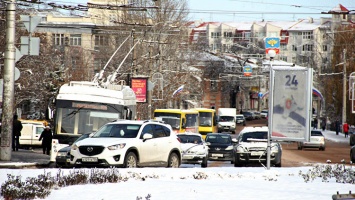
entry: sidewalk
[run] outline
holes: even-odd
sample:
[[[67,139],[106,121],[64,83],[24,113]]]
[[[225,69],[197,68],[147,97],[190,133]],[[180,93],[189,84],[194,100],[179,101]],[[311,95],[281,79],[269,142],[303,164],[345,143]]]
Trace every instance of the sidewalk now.
[[[50,163],[50,156],[48,155],[42,154],[42,152],[41,151],[31,150],[19,149],[19,151],[12,151],[11,160],[9,161],[4,161],[0,160],[0,168],[31,168],[48,167]]]

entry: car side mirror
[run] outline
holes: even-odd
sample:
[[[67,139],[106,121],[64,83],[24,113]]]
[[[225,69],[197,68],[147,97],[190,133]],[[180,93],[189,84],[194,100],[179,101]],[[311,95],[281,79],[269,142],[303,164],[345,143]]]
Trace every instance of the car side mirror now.
[[[150,139],[154,138],[153,137],[153,135],[149,133],[144,133],[143,136],[143,141]]]

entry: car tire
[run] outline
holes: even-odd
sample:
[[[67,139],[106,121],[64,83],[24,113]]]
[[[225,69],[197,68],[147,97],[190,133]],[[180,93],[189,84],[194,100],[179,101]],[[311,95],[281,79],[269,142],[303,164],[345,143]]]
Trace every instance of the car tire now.
[[[138,166],[138,160],[136,154],[132,152],[129,152],[125,158],[124,165],[125,168],[137,168]]]
[[[207,156],[203,158],[201,165],[202,168],[206,168],[208,164],[208,161]]]
[[[281,167],[281,160],[280,163],[276,164],[275,163],[275,167]]]
[[[235,161],[234,163],[234,167],[242,167],[242,163],[241,165],[240,163]]]
[[[325,147],[320,147],[319,150],[324,151],[325,149]]]
[[[168,163],[168,167],[171,168],[179,168],[180,164],[180,160],[177,154],[175,153],[171,153],[169,157]]]

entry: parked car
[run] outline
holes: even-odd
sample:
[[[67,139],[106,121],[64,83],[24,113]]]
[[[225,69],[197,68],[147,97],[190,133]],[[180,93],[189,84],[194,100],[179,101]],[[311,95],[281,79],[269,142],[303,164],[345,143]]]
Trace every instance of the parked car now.
[[[233,165],[234,161],[234,146],[236,142],[236,139],[231,137],[231,135],[227,133],[208,133],[206,137],[206,142],[209,149],[208,158],[208,160],[217,161],[230,161]]]
[[[268,114],[268,110],[263,110],[260,112],[261,118],[267,118]]]
[[[252,112],[247,111],[243,111],[243,114],[246,120],[253,120],[254,118],[254,116]]]
[[[326,146],[325,142],[325,138],[321,131],[316,130],[312,130],[311,133],[310,137],[310,141],[308,142],[298,142],[298,150],[302,150],[304,148],[319,148],[319,150],[323,150],[324,151]]]
[[[179,140],[172,130],[171,126],[162,122],[151,120],[142,121],[128,120],[122,120],[114,122],[108,123],[100,128],[92,137],[79,141],[73,145],[70,152],[71,156],[70,164],[80,167],[83,166],[110,166],[131,168],[151,166],[166,167],[179,167],[181,163],[181,144]]]
[[[257,111],[253,111],[252,113],[254,114],[254,119],[261,119],[261,113]]]
[[[350,160],[354,165],[355,163],[355,145],[351,147],[350,152]]]
[[[75,140],[73,144],[70,144],[66,147],[62,148],[57,152],[56,159],[56,166],[59,167],[70,167],[70,154],[71,146],[79,141],[80,141],[89,137],[91,136],[89,135],[94,133],[86,133],[84,134],[83,134],[78,138]]]
[[[236,116],[236,124],[243,124],[241,125],[246,126],[246,120],[244,116],[245,115],[239,114],[237,115]]]
[[[267,163],[267,145],[268,131],[268,127],[264,126],[262,127],[245,127],[239,134],[237,138],[237,144],[235,150],[235,159],[234,166],[237,167],[255,163]],[[277,142],[271,142],[271,147],[270,162],[272,166],[281,167],[281,163],[282,149],[281,144]]]
[[[176,136],[180,139],[182,152],[182,163],[185,164],[200,164],[202,168],[203,168],[207,167],[208,163],[208,147],[204,140],[203,139],[201,134],[199,133],[195,133],[185,132],[187,133],[181,133]]]

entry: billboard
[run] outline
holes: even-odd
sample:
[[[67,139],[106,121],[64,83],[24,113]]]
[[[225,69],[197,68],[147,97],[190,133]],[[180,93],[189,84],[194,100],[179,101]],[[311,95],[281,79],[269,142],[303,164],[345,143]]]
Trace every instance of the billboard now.
[[[133,77],[131,80],[131,87],[134,92],[136,96],[136,102],[139,103],[146,103],[147,101],[147,96],[148,78],[142,77],[137,78]]]
[[[272,140],[287,141],[309,141],[311,115],[312,113],[312,85],[313,77],[312,68],[283,66],[274,66],[270,71],[270,88],[271,88],[269,97],[270,109],[269,125],[271,137]]]

